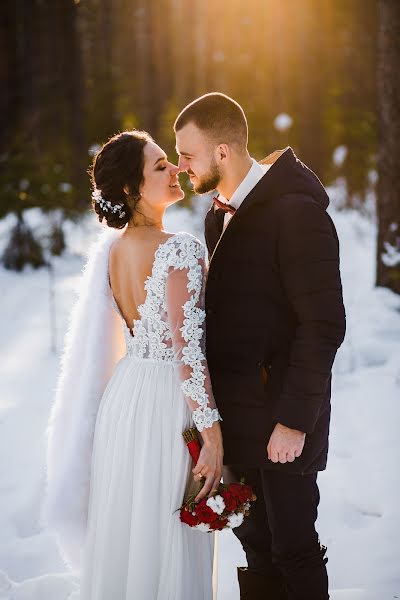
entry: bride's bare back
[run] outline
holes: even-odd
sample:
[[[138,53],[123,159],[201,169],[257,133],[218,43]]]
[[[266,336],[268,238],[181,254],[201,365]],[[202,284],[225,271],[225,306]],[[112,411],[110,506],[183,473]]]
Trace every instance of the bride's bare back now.
[[[151,275],[156,251],[160,244],[166,241],[172,234],[165,233],[158,230],[154,231],[146,227],[141,227],[130,231],[126,231],[112,245],[109,258],[109,275],[111,288],[114,298],[127,325],[132,332],[133,321],[139,319],[138,307],[145,302],[146,296],[145,284],[147,277]]]

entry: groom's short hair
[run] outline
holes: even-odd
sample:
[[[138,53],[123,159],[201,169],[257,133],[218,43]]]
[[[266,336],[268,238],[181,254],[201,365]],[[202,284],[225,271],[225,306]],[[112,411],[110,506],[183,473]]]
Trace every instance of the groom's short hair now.
[[[207,135],[214,144],[225,143],[231,145],[236,145],[241,152],[247,148],[248,136],[248,127],[246,118],[242,107],[234,100],[225,94],[217,92],[213,92],[204,95],[196,99],[186,106],[178,116],[174,124],[174,132],[178,131],[191,122]]]

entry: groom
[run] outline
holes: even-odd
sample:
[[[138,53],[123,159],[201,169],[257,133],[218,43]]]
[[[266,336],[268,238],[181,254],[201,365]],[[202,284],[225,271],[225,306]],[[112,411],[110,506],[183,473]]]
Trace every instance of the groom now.
[[[335,227],[326,211],[329,201],[321,182],[295,155],[291,147],[274,152],[258,164],[247,152],[248,127],[243,110],[233,99],[218,93],[210,93],[197,99],[182,110],[174,125],[180,169],[188,173],[196,193],[218,192],[205,220],[205,235],[210,256],[210,264],[206,292],[207,355],[216,402],[221,413],[225,456],[224,481],[245,479],[254,489],[258,499],[244,523],[234,531],[246,552],[248,568],[238,568],[241,600],[324,600],[329,599],[325,552],[315,529],[319,499],[317,473],[326,468],[330,414],[331,371],[336,352],[344,339],[345,321],[339,267],[339,247]]]

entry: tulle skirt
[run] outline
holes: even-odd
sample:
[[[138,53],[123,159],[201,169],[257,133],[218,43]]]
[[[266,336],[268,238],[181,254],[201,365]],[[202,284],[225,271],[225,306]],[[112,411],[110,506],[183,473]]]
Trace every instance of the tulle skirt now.
[[[190,411],[184,399],[172,364],[164,361],[140,360],[125,356],[118,364],[103,396],[97,417],[92,462],[88,528],[81,575],[80,600],[212,600],[212,579],[214,534],[205,534],[181,523],[176,509],[181,505],[185,491],[193,478],[191,473],[192,463],[182,437],[182,431],[192,425]]]

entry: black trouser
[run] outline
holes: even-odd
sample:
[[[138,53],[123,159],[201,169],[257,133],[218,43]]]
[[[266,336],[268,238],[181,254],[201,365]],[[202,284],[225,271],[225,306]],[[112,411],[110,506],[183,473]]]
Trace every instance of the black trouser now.
[[[319,496],[316,473],[307,475],[296,475],[259,468],[240,467],[232,465],[224,468],[224,483],[237,482],[244,476],[246,484],[251,485],[257,497],[257,501],[251,504],[251,510],[241,526],[233,530],[240,541],[246,554],[249,570],[259,573],[265,577],[265,581],[283,578],[288,600],[325,600],[329,599],[328,588],[328,578],[325,563],[324,552],[321,548],[315,526]]]

